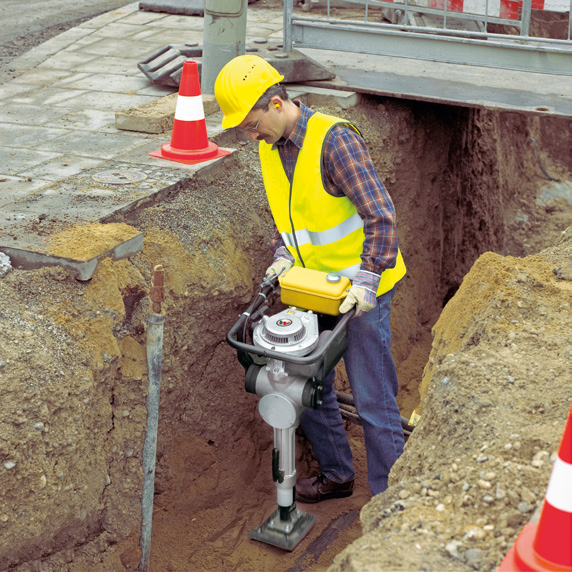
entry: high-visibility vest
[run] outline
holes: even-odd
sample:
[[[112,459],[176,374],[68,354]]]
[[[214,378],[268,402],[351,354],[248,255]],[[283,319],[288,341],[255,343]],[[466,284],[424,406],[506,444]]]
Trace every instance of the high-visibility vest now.
[[[330,130],[337,124],[345,124],[359,132],[354,126],[339,118],[316,112],[309,119],[303,145],[299,152],[291,186],[286,175],[277,149],[272,150],[272,146],[260,140],[259,151],[264,183],[273,218],[287,248],[294,258],[296,265],[327,272],[336,272],[353,280],[360,269],[364,238],[363,221],[351,201],[346,197],[335,197],[329,194],[324,187],[321,165],[324,141]],[[387,292],[404,276],[406,271],[401,253],[399,250],[395,267],[386,270],[382,273],[377,295]]]

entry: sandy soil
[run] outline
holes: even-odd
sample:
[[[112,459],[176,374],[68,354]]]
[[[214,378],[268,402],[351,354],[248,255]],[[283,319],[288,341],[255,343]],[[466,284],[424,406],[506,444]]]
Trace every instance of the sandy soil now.
[[[247,530],[258,526],[276,507],[270,468],[271,434],[257,413],[257,398],[243,391],[244,372],[223,337],[250,300],[270,258],[267,245],[272,229],[254,146],[246,141],[220,140],[239,149],[220,169],[185,182],[169,200],[116,223],[144,232],[144,252],[125,261],[102,260],[91,282],[78,282],[60,269],[10,272],[0,280],[0,400],[0,569],[21,572],[135,571],[139,561],[141,459],[146,413],[145,327],[152,267],[160,263],[166,268],[165,335],[152,552],[152,571],[233,570],[493,570],[521,528],[541,503],[570,402],[570,229],[572,207],[565,197],[571,179],[570,122],[371,98],[352,111],[328,110],[348,117],[362,129],[375,162],[396,203],[401,246],[409,269],[393,304],[393,350],[401,383],[400,406],[405,417],[417,406],[424,413],[392,475],[390,490],[370,500],[360,426],[347,424],[359,474],[353,497],[301,508],[317,516],[316,526],[291,554],[247,539]],[[298,438],[298,473],[302,477],[316,469],[315,461],[301,433]],[[542,175],[529,136],[538,142],[544,167],[565,186],[561,189]],[[75,228],[69,252],[97,238],[95,233]]]

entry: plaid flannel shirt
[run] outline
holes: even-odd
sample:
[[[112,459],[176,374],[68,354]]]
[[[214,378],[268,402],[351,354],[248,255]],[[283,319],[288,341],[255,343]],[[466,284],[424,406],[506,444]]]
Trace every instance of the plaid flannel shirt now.
[[[337,197],[345,196],[353,203],[364,222],[364,240],[360,275],[370,274],[364,287],[372,288],[371,274],[378,276],[386,269],[395,266],[398,248],[398,242],[394,206],[374,166],[364,141],[352,128],[338,124],[330,132],[325,142],[323,157],[323,167],[325,174],[325,188],[328,193]],[[288,139],[281,139],[273,146],[278,150],[287,177],[291,182],[299,151],[303,144],[309,118],[314,112],[300,102],[294,102],[299,106],[300,110],[297,122]],[[291,258],[277,230],[270,246],[275,258]]]

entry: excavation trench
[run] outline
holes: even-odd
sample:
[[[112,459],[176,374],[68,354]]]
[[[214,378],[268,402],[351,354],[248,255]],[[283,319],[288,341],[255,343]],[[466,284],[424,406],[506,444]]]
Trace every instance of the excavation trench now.
[[[229,140],[219,142],[239,149],[218,168],[186,182],[177,196],[116,223],[130,225],[144,233],[144,252],[124,261],[103,260],[90,283],[79,283],[55,269],[12,273],[3,280],[3,293],[16,310],[6,318],[23,332],[14,352],[33,350],[25,368],[4,367],[3,399],[15,413],[3,420],[2,458],[16,465],[1,475],[3,503],[0,518],[4,550],[0,570],[28,571],[41,560],[45,570],[135,570],[139,562],[141,459],[146,417],[145,325],[151,271],[156,264],[164,265],[166,287],[163,364],[151,558],[151,570],[184,572],[191,570],[317,570],[329,567],[338,553],[362,534],[359,511],[370,500],[360,425],[347,422],[357,471],[356,491],[351,498],[305,508],[316,516],[316,525],[300,546],[290,553],[249,540],[248,529],[258,527],[275,508],[276,496],[271,474],[272,433],[257,414],[257,397],[243,391],[244,372],[224,336],[250,300],[270,260],[271,219],[264,194],[255,146],[248,141]],[[326,110],[347,117],[361,129],[376,165],[393,198],[397,210],[400,244],[409,270],[393,301],[392,348],[400,380],[399,406],[405,418],[420,404],[420,385],[431,347],[431,328],[475,261],[485,251],[521,257],[539,251],[560,235],[570,214],[570,204],[555,193],[541,203],[541,190],[552,183],[542,174],[530,136],[536,141],[545,172],[570,180],[570,121],[366,97],[354,110]],[[297,438],[298,476],[310,474],[317,465],[301,433]],[[337,390],[349,393],[341,366]],[[69,249],[89,239],[79,230]],[[44,333],[41,357],[32,343]]]

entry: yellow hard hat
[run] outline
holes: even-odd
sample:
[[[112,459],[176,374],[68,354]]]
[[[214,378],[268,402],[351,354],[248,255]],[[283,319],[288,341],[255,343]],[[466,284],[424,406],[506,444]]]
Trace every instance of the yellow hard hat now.
[[[214,89],[216,99],[223,112],[222,125],[224,129],[235,127],[241,123],[261,96],[269,87],[278,83],[284,78],[276,69],[260,56],[246,54],[234,58],[223,67],[216,79]]]

